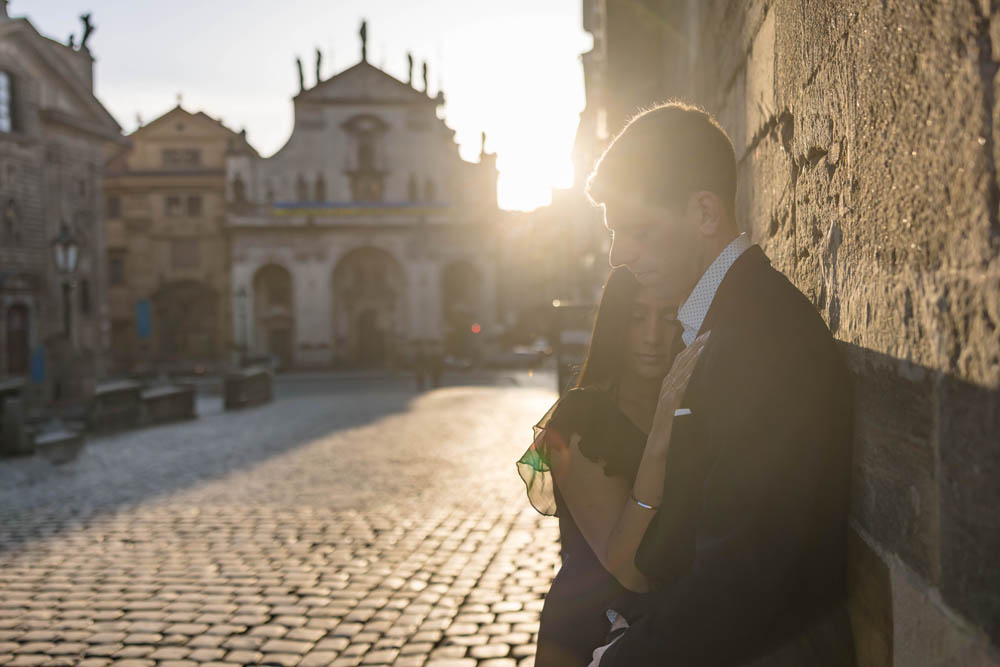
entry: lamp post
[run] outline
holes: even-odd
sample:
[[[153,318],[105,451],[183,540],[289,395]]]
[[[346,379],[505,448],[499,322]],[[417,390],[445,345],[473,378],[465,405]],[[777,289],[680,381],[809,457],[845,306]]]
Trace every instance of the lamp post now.
[[[55,264],[61,280],[63,319],[64,349],[53,387],[53,397],[57,402],[66,399],[68,379],[72,372],[67,370],[66,365],[71,363],[73,346],[72,329],[72,294],[73,276],[76,270],[79,254],[79,244],[71,234],[67,225],[64,221],[60,227],[60,232],[51,242]],[[72,389],[68,393],[73,394]]]
[[[71,292],[73,275],[76,271],[79,254],[79,246],[76,240],[71,234],[66,223],[62,223],[59,234],[52,242],[52,246],[57,270],[62,278],[63,320],[64,335],[71,341],[71,319],[72,311]]]
[[[249,340],[247,303],[248,299],[248,293],[245,286],[241,286],[236,292],[236,296],[239,312],[241,331],[240,354],[240,367],[246,366],[246,360]]]

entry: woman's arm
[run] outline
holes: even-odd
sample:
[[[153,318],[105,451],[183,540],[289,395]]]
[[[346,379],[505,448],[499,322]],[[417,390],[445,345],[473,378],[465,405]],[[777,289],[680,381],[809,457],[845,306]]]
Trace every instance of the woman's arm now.
[[[706,335],[698,339],[678,356],[663,384],[650,432],[632,489],[624,478],[606,476],[601,465],[584,456],[579,447],[580,436],[574,434],[560,449],[562,453],[552,457],[552,468],[555,482],[581,532],[604,567],[627,589],[638,592],[649,591],[649,583],[634,564],[635,554],[656,511],[639,506],[636,500],[655,508],[660,504],[665,473],[666,459],[675,411],[679,407],[692,372],[707,339]]]

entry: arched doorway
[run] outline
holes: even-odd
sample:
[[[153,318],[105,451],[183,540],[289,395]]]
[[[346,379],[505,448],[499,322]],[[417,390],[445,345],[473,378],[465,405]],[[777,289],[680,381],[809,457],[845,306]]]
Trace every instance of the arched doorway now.
[[[216,360],[219,356],[218,344],[218,318],[216,293],[210,287],[197,281],[180,281],[165,285],[154,293],[151,299],[153,310],[153,331],[158,360],[175,365],[199,363]]]
[[[258,270],[253,278],[253,318],[255,330],[255,353],[275,357],[282,369],[292,367],[294,360],[293,350],[294,330],[293,290],[291,276],[285,268],[271,263]]]
[[[462,359],[475,359],[479,348],[477,337],[479,333],[483,315],[482,302],[482,279],[479,271],[469,261],[456,261],[446,266],[442,274],[442,296],[445,336],[445,353]]]
[[[29,310],[27,306],[22,304],[16,304],[8,307],[5,318],[6,362],[7,375],[27,375],[29,367],[30,332]]]
[[[333,329],[337,342],[337,360],[348,365],[367,367],[383,367],[392,363],[395,349],[395,338],[405,310],[405,279],[401,266],[390,253],[374,247],[365,247],[349,252],[337,265],[333,273],[334,315]]]

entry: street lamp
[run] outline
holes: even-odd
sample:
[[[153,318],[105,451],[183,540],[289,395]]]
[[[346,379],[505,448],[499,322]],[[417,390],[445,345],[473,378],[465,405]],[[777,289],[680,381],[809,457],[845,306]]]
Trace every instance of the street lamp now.
[[[59,273],[62,277],[63,307],[64,332],[68,339],[71,332],[71,297],[72,277],[76,270],[79,253],[79,246],[76,240],[71,234],[68,227],[65,222],[61,224],[59,235],[52,242],[55,262]]]

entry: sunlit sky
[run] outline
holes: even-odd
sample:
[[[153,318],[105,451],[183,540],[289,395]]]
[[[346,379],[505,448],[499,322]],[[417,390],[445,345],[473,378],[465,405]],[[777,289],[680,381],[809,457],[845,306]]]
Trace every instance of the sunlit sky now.
[[[250,142],[266,157],[282,147],[292,128],[292,96],[299,91],[294,57],[302,56],[307,88],[315,82],[315,48],[322,49],[324,79],[356,63],[361,58],[358,31],[362,17],[368,20],[368,61],[405,82],[407,50],[414,53],[418,83],[420,62],[428,60],[431,94],[441,86],[446,94],[445,121],[455,132],[463,158],[478,160],[481,130],[487,133],[487,150],[498,153],[500,206],[526,210],[549,202],[550,188],[572,185],[571,149],[579,113],[584,107],[583,73],[579,58],[593,43],[582,27],[580,0],[265,0],[10,0],[10,16],[27,16],[41,33],[64,42],[70,33],[81,34],[80,14],[89,11],[96,29],[88,44],[96,60],[96,94],[128,133],[137,127],[137,113],[146,123],[173,107],[181,93],[184,108],[218,117],[234,129],[246,128]]]

